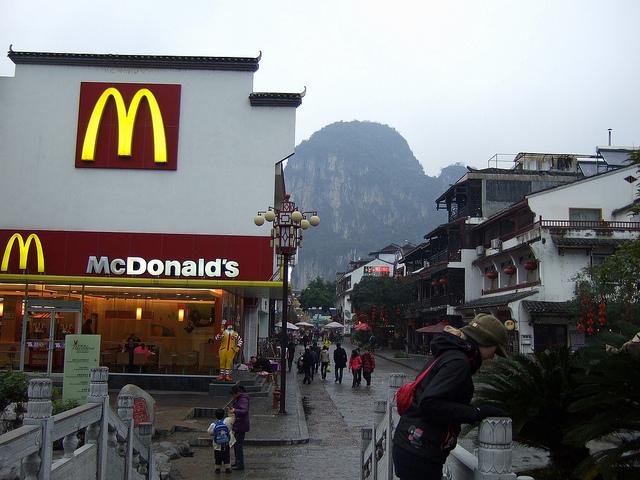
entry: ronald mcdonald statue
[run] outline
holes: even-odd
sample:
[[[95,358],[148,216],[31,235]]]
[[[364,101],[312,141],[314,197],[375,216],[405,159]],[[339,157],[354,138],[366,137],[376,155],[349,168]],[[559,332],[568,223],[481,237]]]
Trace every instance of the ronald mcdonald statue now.
[[[219,351],[220,369],[220,374],[217,378],[217,380],[226,381],[232,381],[232,365],[235,355],[239,350],[243,343],[242,339],[238,333],[234,331],[232,322],[227,321],[224,325],[224,329],[220,333],[215,336],[216,340],[221,340]]]

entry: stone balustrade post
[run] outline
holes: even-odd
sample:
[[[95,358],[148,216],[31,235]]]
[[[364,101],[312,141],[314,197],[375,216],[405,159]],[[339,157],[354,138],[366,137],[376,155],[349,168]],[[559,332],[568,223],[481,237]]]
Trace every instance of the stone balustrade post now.
[[[120,394],[117,399],[118,411],[118,416],[127,427],[127,431],[126,448],[124,452],[125,462],[125,480],[129,480],[133,478],[133,438],[134,432],[133,411],[134,399],[133,395],[127,394]]]
[[[50,379],[46,378],[31,379],[28,386],[28,396],[27,411],[24,417],[23,425],[38,425],[41,429],[41,433],[39,437],[39,451],[31,454],[24,459],[22,467],[24,472],[24,478],[31,480],[49,480],[51,473],[53,447],[52,436],[53,432],[52,405],[51,399],[52,393],[52,384]]]
[[[387,400],[376,400],[374,404],[374,415],[375,413],[374,421],[374,425],[379,425],[385,416],[387,411]]]
[[[477,451],[478,463],[478,469],[476,473],[476,478],[484,480],[515,480],[516,476],[512,471],[512,420],[507,417],[489,417],[481,422],[478,437],[479,446]]]
[[[407,375],[403,373],[393,373],[389,375],[389,390],[388,395],[389,402],[395,405],[394,396],[396,392],[403,384],[407,383]]]
[[[395,399],[395,395],[398,389],[407,382],[407,375],[403,373],[393,373],[389,375],[389,385],[387,411],[387,426],[386,449],[388,455],[387,460],[387,471],[388,479],[391,480],[394,478],[394,470],[392,454],[393,442],[393,435],[395,428],[394,415]]]
[[[89,392],[87,398],[87,403],[93,403],[100,404],[102,412],[100,421],[89,426],[86,431],[86,443],[96,443],[98,448],[97,457],[98,462],[97,467],[97,480],[107,480],[108,447],[109,439],[108,418],[109,406],[108,383],[109,371],[107,367],[97,367],[90,370]]]
[[[360,462],[361,480],[366,480],[370,476],[373,462],[369,463],[365,463],[365,454],[367,449],[369,445],[372,441],[373,435],[373,428],[361,428],[361,443]],[[372,446],[372,459],[375,452],[375,448],[376,447]]]

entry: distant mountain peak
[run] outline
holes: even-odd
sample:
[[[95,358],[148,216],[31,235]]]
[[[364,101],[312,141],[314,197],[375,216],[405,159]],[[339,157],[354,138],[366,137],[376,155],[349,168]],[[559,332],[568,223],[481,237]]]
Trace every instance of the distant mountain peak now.
[[[322,219],[321,226],[306,233],[304,246],[299,253],[299,262],[294,271],[294,286],[301,289],[317,275],[332,281],[337,271],[343,271],[357,250],[358,254],[376,251],[390,244],[419,243],[423,235],[446,219],[442,213],[435,210],[434,200],[453,182],[463,175],[466,169],[459,165],[446,166],[439,177],[428,177],[404,138],[393,128],[379,123],[367,121],[341,121],[325,126],[301,143],[285,168],[285,177],[288,190],[299,205],[316,210]]]

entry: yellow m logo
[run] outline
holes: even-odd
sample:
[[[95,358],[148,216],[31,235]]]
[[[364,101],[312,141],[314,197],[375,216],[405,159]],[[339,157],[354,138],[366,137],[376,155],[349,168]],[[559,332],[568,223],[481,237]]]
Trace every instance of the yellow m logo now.
[[[164,124],[158,103],[152,92],[146,88],[142,88],[135,93],[128,110],[121,94],[116,88],[110,87],[103,92],[96,103],[89,120],[82,147],[81,160],[86,161],[94,161],[96,144],[100,125],[105,106],[109,98],[113,97],[116,105],[118,124],[118,156],[131,156],[133,133],[137,112],[142,98],[146,98],[151,114],[154,145],[154,162],[159,163],[167,163],[167,151]]]
[[[8,266],[14,242],[18,241],[19,253],[19,270],[26,270],[27,266],[28,255],[32,240],[35,244],[37,253],[37,269],[38,273],[44,273],[44,256],[41,242],[39,238],[36,234],[30,234],[25,242],[21,234],[15,233],[9,240],[6,246],[0,267],[0,271],[4,272],[8,271]]]

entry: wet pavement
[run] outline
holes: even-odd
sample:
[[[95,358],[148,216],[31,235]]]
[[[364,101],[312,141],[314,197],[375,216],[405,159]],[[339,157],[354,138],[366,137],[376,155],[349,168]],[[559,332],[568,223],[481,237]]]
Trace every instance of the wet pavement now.
[[[326,381],[322,381],[318,373],[311,385],[301,385],[302,376],[292,372],[288,376],[288,386],[296,385],[304,407],[309,439],[307,444],[279,445],[245,445],[245,471],[233,471],[229,477],[247,479],[284,480],[341,478],[348,479],[359,479],[360,428],[372,424],[374,417],[374,404],[376,399],[386,399],[388,394],[388,378],[390,373],[406,373],[410,378],[416,374],[413,370],[405,366],[378,357],[371,387],[362,386],[357,389],[351,387],[351,374],[345,370],[342,384],[334,383],[333,372],[329,373]],[[172,478],[201,478],[212,475],[212,450],[208,448],[194,448],[194,456],[172,461]],[[190,441],[194,436],[194,432],[176,432],[169,441]],[[261,417],[252,415],[252,430],[261,430]],[[266,420],[271,424],[271,417]]]
[[[334,382],[333,372],[329,373],[326,381],[322,381],[318,373],[311,385],[302,385],[302,376],[292,371],[287,378],[287,416],[280,416],[272,407],[271,398],[251,398],[251,413],[252,431],[248,433],[245,448],[245,471],[220,476],[241,479],[287,480],[336,478],[343,479],[359,479],[360,429],[373,424],[375,400],[387,399],[389,374],[404,373],[411,381],[429,358],[422,356],[398,358],[395,351],[377,351],[376,356],[376,369],[372,376],[372,386],[351,387],[352,375],[345,369],[342,385]],[[182,426],[166,439],[175,443],[183,441],[195,444],[199,438],[202,445],[208,445],[209,439],[204,431],[211,420],[186,418],[185,413],[202,401],[208,402],[204,406],[224,403],[227,399],[195,398],[181,401],[182,396],[171,396],[159,400],[159,427],[171,430],[170,425]],[[172,460],[172,478],[180,479],[212,477],[213,451],[208,447],[194,447],[194,456]],[[514,444],[514,470],[518,471],[543,465],[548,461],[545,451]],[[473,452],[474,440],[472,436],[459,442]]]

